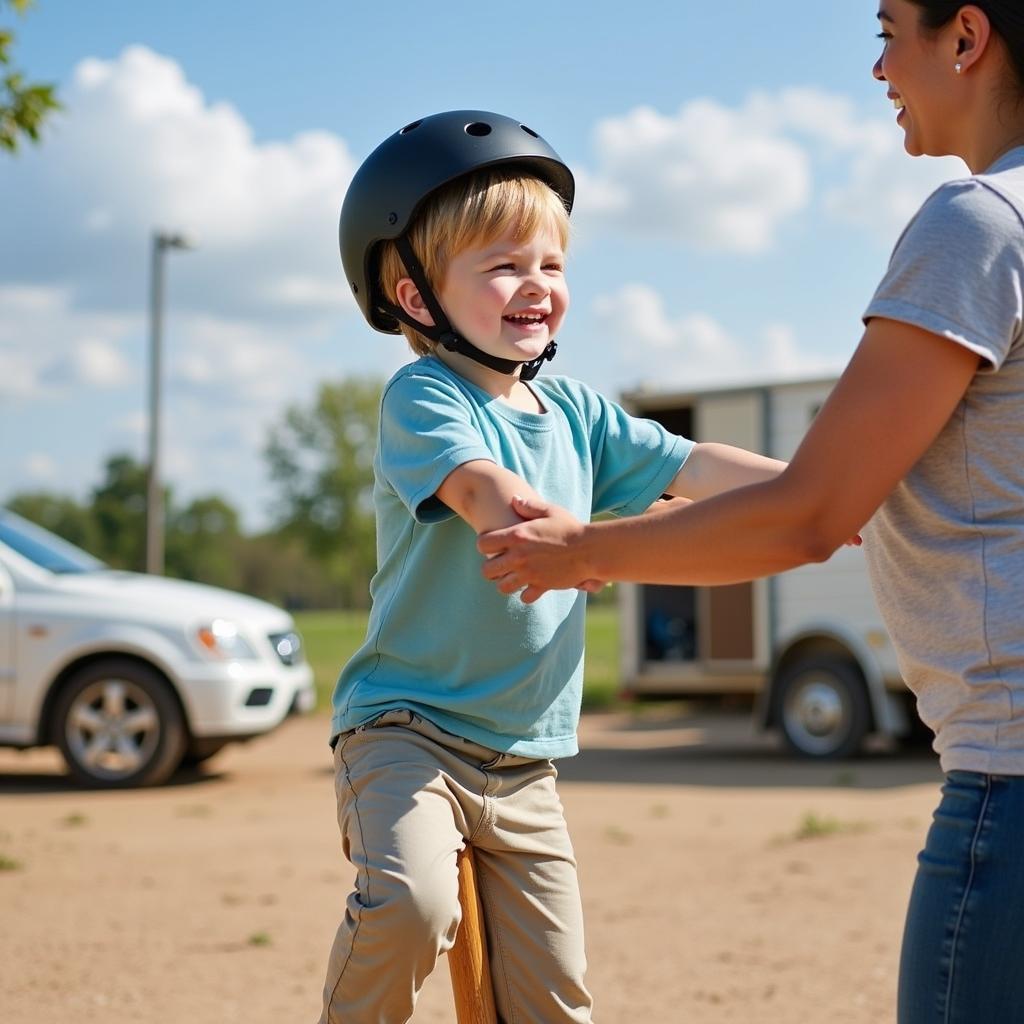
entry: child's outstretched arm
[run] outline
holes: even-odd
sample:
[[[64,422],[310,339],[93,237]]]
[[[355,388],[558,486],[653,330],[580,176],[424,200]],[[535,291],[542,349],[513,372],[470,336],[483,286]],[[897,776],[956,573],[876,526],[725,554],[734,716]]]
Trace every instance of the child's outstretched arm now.
[[[532,505],[544,505],[544,501],[528,483],[512,471],[486,460],[472,460],[459,466],[446,477],[436,492],[436,497],[469,524],[479,534],[524,522],[524,518],[513,510],[513,499],[525,500]],[[577,583],[577,589],[592,593],[602,590],[604,583],[594,580],[585,580]]]
[[[487,460],[474,460],[461,464],[447,476],[436,492],[436,497],[469,524],[478,534],[522,522],[523,518],[512,510],[512,499],[515,494],[536,502],[542,500],[535,490],[519,476],[507,469]]]
[[[669,494],[697,501],[740,487],[770,480],[777,476],[787,467],[787,463],[726,444],[706,442],[696,444],[683,466],[666,490]]]

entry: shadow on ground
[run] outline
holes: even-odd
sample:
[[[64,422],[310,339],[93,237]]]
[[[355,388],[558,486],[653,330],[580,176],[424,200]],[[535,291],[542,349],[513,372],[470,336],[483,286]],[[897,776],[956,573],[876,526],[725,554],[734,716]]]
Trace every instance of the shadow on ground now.
[[[936,756],[921,743],[877,747],[862,758],[840,762],[816,762],[800,759],[784,751],[777,734],[756,731],[749,710],[711,710],[681,705],[626,712],[585,714],[580,722],[580,755],[558,761],[559,776],[564,783],[639,784],[742,788],[833,787],[873,790],[939,782],[941,778]],[[334,775],[326,739],[329,728],[326,716],[314,715],[290,722],[259,742],[229,748],[210,764],[178,772],[167,785],[185,790],[212,785],[301,785],[312,776],[323,781]],[[0,752],[0,796],[82,792],[65,772],[58,752],[52,749]]]
[[[750,715],[739,712],[708,712],[693,714],[613,714],[585,716],[580,729],[580,755],[558,762],[560,781],[571,783],[607,783],[704,786],[739,788],[832,787],[873,790],[939,782],[942,778],[936,755],[920,742],[886,745],[878,743],[865,755],[849,760],[820,762],[801,759],[785,751],[777,734],[755,731]]]
[[[0,795],[25,795],[82,793],[106,791],[101,787],[87,787],[77,783],[67,774],[58,769],[52,772],[27,771],[23,772],[0,772]],[[168,789],[180,788],[185,789],[206,785],[220,781],[225,777],[224,773],[202,768],[181,769],[161,788]]]

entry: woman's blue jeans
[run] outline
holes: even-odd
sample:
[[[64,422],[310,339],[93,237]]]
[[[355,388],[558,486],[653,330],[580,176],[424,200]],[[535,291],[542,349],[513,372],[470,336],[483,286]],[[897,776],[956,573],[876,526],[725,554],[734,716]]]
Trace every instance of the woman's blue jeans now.
[[[909,906],[900,967],[898,1006],[898,1024],[1017,1024],[1024,1021],[1024,778],[955,771],[948,773],[919,864]]]

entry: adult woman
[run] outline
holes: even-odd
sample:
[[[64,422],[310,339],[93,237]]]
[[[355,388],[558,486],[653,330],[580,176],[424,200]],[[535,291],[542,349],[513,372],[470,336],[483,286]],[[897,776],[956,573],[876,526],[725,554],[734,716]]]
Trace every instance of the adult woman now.
[[[884,45],[873,75],[888,86],[910,155],[959,155],[973,176],[939,188],[910,222],[866,314],[862,342],[787,470],[775,480],[638,520],[581,525],[556,508],[519,507],[533,521],[481,538],[486,574],[508,593],[526,586],[524,601],[589,578],[708,584],[733,582],[824,559],[874,516],[863,535],[875,590],[922,716],[933,729],[947,779],[911,896],[900,974],[899,1022],[1005,1022],[1024,1019],[1024,703],[1024,422],[1020,409],[1024,385],[1024,13],[1017,0],[883,0],[879,15]]]

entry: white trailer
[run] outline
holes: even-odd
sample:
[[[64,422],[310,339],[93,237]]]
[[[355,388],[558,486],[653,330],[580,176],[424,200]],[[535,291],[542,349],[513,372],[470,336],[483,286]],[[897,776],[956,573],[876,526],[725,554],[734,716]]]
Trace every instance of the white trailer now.
[[[620,585],[622,683],[625,694],[644,699],[752,695],[759,725],[780,729],[790,749],[812,758],[840,758],[856,753],[870,734],[901,737],[910,731],[909,695],[898,671],[895,655],[870,588],[862,550],[844,546],[825,563],[809,565],[753,583],[718,587]],[[657,420],[672,431],[699,440],[725,442],[789,460],[835,382],[832,378],[671,393],[640,390],[623,395],[623,405],[634,414]]]

